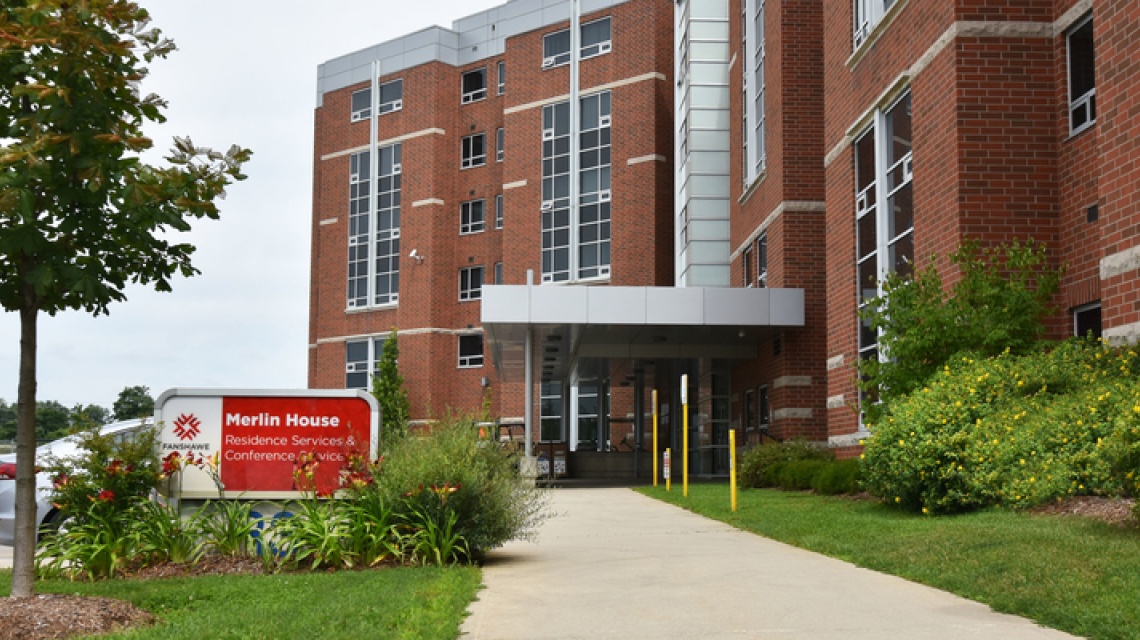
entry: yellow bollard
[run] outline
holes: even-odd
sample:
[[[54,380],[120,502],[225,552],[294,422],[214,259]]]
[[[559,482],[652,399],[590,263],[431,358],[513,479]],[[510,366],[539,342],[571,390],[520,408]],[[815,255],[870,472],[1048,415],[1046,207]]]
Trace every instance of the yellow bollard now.
[[[664,455],[664,476],[666,484],[666,490],[671,491],[671,448],[666,448]]]
[[[689,493],[688,489],[689,469],[689,423],[688,400],[688,377],[686,373],[681,379],[681,396],[683,419],[682,440],[683,438],[683,496],[688,497]]]
[[[653,487],[658,486],[658,401],[657,390],[653,388],[652,392],[653,430],[652,434],[653,440]]]
[[[736,437],[735,429],[729,430],[730,458],[730,481],[731,503],[731,511],[737,512],[737,491],[736,468]]]

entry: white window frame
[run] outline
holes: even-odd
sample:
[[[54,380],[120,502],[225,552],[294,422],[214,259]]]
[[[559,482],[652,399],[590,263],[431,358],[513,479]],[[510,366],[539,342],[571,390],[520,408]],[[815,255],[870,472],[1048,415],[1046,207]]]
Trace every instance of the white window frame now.
[[[903,0],[853,0],[853,49],[858,49],[867,39],[875,28],[894,4]]]
[[[495,205],[494,229],[502,229],[504,220],[504,203],[503,194],[496,195]]]
[[[1072,26],[1065,34],[1066,42],[1066,77],[1069,102],[1068,106],[1070,135],[1075,135],[1095,125],[1096,121],[1096,103],[1095,64],[1093,72],[1093,88],[1078,96],[1073,95],[1073,82],[1074,62],[1072,54],[1073,44],[1073,36],[1078,32],[1087,27],[1092,30],[1092,17],[1091,13]],[[1094,51],[1089,53],[1095,58],[1095,44],[1090,36]],[[1083,118],[1083,122],[1077,123],[1077,118]]]
[[[506,68],[505,61],[500,60],[497,64],[497,94],[502,96],[505,92],[506,76]]]
[[[472,334],[461,334],[457,336],[458,368],[480,368],[484,366],[484,347],[483,335],[480,333]],[[467,338],[469,342],[472,337],[478,339],[480,349],[478,354],[469,353],[464,356],[464,343]]]
[[[376,375],[386,337],[373,337],[369,338],[345,340],[345,389],[356,388],[370,390],[372,377]],[[366,360],[349,360],[351,345],[365,345],[366,351]],[[366,373],[365,387],[349,386],[348,375],[356,373]]]
[[[485,202],[482,198],[461,203],[460,235],[469,235],[483,232],[486,227],[486,217]]]
[[[485,133],[481,133],[464,136],[461,141],[461,169],[466,169],[486,165],[486,152]],[[476,140],[480,148],[478,153],[476,153]]]
[[[379,86],[380,96],[380,101],[378,105],[378,114],[382,115],[393,112],[402,110],[403,98],[403,79],[396,79],[391,81],[384,83]],[[385,88],[399,87],[399,97],[385,101]]]
[[[500,127],[496,131],[496,162],[501,162],[504,160],[505,152],[505,132],[504,128]]]
[[[579,59],[584,60],[612,52],[612,16],[607,16],[579,25],[580,36],[586,34],[588,27],[594,27],[604,23],[608,24],[609,38],[587,44],[584,37],[580,38],[579,51]],[[545,34],[543,38],[543,55],[542,66],[543,70],[555,68],[567,65],[570,61],[570,45],[568,41],[565,51],[560,50],[549,52],[547,46],[548,39],[570,34],[568,28]]]
[[[355,91],[351,94],[350,103],[350,122],[354,123],[370,119],[371,112],[371,87]],[[366,106],[357,108],[353,107],[358,103],[357,97],[363,98]]]
[[[766,172],[766,39],[764,30],[765,18],[765,0],[743,0],[743,49],[741,58],[743,62],[743,147],[742,151],[743,171],[743,182],[746,188]]]
[[[465,267],[459,269],[459,301],[463,302],[468,301],[472,301],[481,299],[481,291],[484,283],[485,273],[484,265]],[[478,275],[478,282],[476,285],[474,276]]]
[[[485,66],[465,72],[461,76],[461,104],[467,104],[483,100],[487,97],[487,74]],[[467,78],[477,74],[482,78],[481,86],[477,88],[467,90]]]
[[[756,288],[768,288],[768,241],[767,232],[765,231],[757,238],[756,245],[755,259],[756,267]]]
[[[377,148],[377,158],[371,158],[369,150],[350,155],[349,234],[348,239],[347,310],[395,306],[399,299],[399,278],[401,197],[402,189],[402,145],[398,143]]]

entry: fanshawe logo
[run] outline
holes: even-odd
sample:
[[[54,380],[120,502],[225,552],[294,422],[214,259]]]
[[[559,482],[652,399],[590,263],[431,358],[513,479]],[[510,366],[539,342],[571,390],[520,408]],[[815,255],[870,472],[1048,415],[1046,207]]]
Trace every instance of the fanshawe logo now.
[[[174,428],[173,433],[182,440],[192,440],[200,434],[201,421],[192,414],[180,414],[177,419],[173,422]]]

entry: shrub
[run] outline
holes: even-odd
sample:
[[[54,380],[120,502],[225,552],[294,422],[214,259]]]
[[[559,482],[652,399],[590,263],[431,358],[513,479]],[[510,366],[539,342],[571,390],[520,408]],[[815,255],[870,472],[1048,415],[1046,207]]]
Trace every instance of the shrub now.
[[[479,437],[476,422],[472,419],[451,417],[442,421],[425,437],[409,437],[395,444],[385,457],[382,471],[376,475],[373,490],[378,491],[382,502],[389,505],[410,505],[403,497],[415,494],[426,496],[431,493],[425,487],[455,487],[446,502],[447,508],[458,514],[452,533],[465,541],[473,557],[478,559],[487,551],[514,539],[526,539],[535,533],[537,526],[545,517],[546,493],[521,477],[517,468],[519,453],[502,447],[492,439]],[[405,512],[397,515],[407,522],[410,514]],[[423,508],[422,503],[410,503]]]
[[[805,460],[790,461],[782,465],[778,475],[778,485],[781,489],[799,491],[811,489],[815,478],[831,462],[823,460]]]
[[[976,242],[966,241],[948,259],[961,270],[961,276],[948,292],[944,289],[942,279],[932,261],[928,268],[911,274],[892,273],[884,284],[884,295],[870,302],[862,315],[872,329],[881,333],[880,346],[890,359],[866,358],[860,360],[861,388],[882,400],[881,404],[867,403],[864,409],[871,420],[876,422],[892,401],[920,388],[952,357],[965,352],[994,357],[1003,352],[1022,354],[1034,349],[1044,331],[1043,318],[1051,312],[1051,301],[1057,290],[1062,271],[1049,267],[1044,246],[1030,240],[1024,244],[1016,242],[982,250]]]
[[[874,433],[865,446],[863,479],[868,491],[884,500],[910,509],[931,512],[957,512],[993,505],[1026,507],[1072,495],[1119,494],[1140,456],[1132,457],[1130,440],[1140,420],[1140,366],[1134,350],[1112,351],[1096,340],[1075,339],[1021,357],[1005,354],[992,358],[961,357],[949,363],[923,387],[892,404],[878,423],[867,426]]]
[[[747,450],[742,457],[739,467],[738,482],[742,488],[754,488],[775,486],[779,484],[776,474],[782,469],[773,469],[774,465],[799,460],[830,460],[835,457],[831,451],[802,439],[794,439],[780,443],[760,445]]]
[[[823,495],[833,495],[857,493],[860,489],[860,461],[856,459],[845,459],[831,462],[822,467],[811,480],[811,488]]]

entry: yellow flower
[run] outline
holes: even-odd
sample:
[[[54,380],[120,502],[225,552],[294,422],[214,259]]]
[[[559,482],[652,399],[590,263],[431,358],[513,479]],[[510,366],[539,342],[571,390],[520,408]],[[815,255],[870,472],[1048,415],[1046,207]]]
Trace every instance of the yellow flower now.
[[[928,514],[929,512],[928,508],[924,507],[923,507],[922,511],[924,514]]]
[[[902,502],[901,501],[901,498],[897,496],[895,498],[895,502],[898,503]]]

